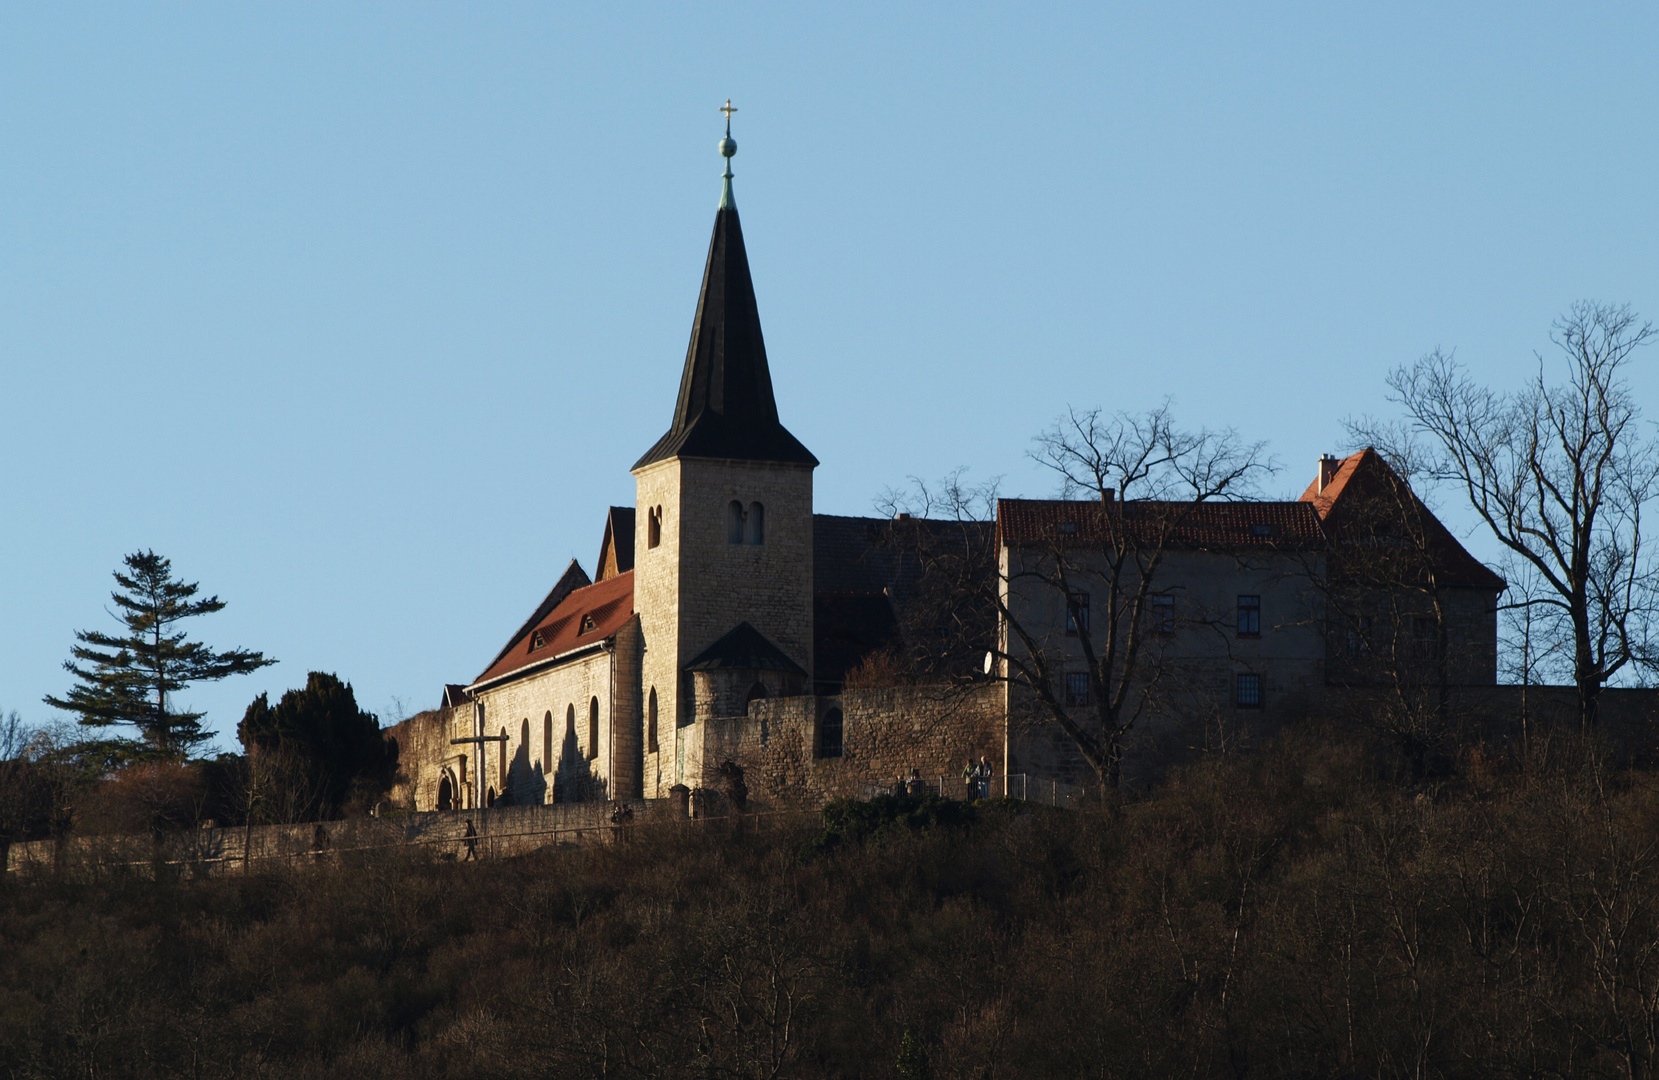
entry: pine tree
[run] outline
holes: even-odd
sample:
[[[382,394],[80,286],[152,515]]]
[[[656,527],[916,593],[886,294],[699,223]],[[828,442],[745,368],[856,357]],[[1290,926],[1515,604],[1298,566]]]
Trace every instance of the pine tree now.
[[[329,673],[311,671],[304,689],[287,691],[274,707],[263,693],[250,704],[237,730],[257,779],[266,790],[256,792],[277,820],[292,821],[337,818],[354,796],[371,802],[392,785],[398,764],[398,743],[384,735],[376,716],[358,707],[352,686]]]
[[[112,573],[120,588],[111,594],[128,633],[121,637],[97,631],[77,631],[71,659],[63,666],[80,681],[64,698],[46,697],[46,704],[78,714],[81,725],[98,728],[129,724],[138,731],[142,744],[131,749],[163,757],[179,757],[211,737],[199,724],[203,714],[173,709],[170,697],[191,684],[251,672],[276,661],[249,650],[214,651],[173,628],[182,620],[219,611],[227,605],[216,596],[194,600],[199,585],[174,579],[169,560],[147,550],[124,557],[125,568]]]

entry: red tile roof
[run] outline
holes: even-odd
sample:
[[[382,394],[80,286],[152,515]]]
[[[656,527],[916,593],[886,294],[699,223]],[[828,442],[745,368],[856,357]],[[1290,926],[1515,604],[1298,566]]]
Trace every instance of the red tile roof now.
[[[1464,586],[1501,590],[1507,586],[1504,579],[1474,557],[1416,496],[1380,454],[1370,447],[1344,458],[1321,492],[1317,478],[1304,492],[1300,500],[1315,509],[1333,543],[1333,552],[1341,553],[1344,542],[1374,543],[1378,536],[1388,534],[1391,523],[1397,536],[1407,516],[1420,523],[1421,539],[1433,570],[1434,579],[1441,585]],[[1401,499],[1410,499],[1416,514],[1408,516],[1401,508]]]
[[[604,641],[616,633],[633,615],[633,571],[629,570],[600,582],[572,591],[550,611],[524,629],[490,667],[474,681],[475,686],[585,646]]]
[[[1139,528],[1144,541],[1150,542],[1167,523],[1173,529],[1168,544],[1174,549],[1303,548],[1322,545],[1324,538],[1317,515],[1306,503],[1245,501],[1191,503],[1134,499],[1121,504],[1121,514],[1131,527]],[[1068,547],[1100,544],[1105,538],[1101,503],[1094,501],[1028,500],[1006,499],[998,501],[998,542],[1015,546],[1061,544]]]

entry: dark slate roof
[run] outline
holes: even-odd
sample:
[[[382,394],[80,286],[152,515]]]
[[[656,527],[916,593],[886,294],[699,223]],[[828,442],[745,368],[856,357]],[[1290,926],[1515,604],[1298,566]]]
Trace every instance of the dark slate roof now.
[[[703,671],[726,669],[760,670],[805,675],[805,671],[745,620],[686,664],[686,670]]]
[[[654,462],[677,457],[717,458],[817,465],[818,461],[779,421],[764,345],[756,301],[737,211],[733,206],[718,210],[672,425],[667,433],[633,466],[637,469]]]
[[[1178,550],[1304,549],[1321,547],[1325,541],[1319,518],[1310,503],[1281,501],[1223,501],[1196,503],[1147,500],[1134,500],[1120,504],[1122,519],[1149,541],[1170,527],[1168,547]],[[1076,501],[1001,499],[998,504],[998,531],[1002,543],[1009,546],[1043,545],[1084,546],[1102,543],[1106,518],[1098,501]]]
[[[611,506],[608,513],[600,552],[596,567],[596,573],[604,577],[607,569],[607,554],[614,552],[615,573],[623,573],[633,569],[635,552],[635,508]]]
[[[814,514],[815,678],[825,692],[833,692],[847,672],[872,652],[901,647],[943,657],[949,644],[939,633],[938,616],[945,599],[939,595],[941,583],[928,578],[926,561],[960,553],[989,572],[994,572],[993,523],[968,521],[847,517]],[[995,641],[994,620],[958,636]],[[957,611],[965,618],[974,613]],[[983,643],[975,657],[983,655]]]

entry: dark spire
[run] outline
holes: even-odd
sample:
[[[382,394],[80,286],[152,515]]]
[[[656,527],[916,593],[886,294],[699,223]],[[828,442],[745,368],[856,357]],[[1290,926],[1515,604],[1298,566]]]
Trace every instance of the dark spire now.
[[[695,457],[817,464],[817,459],[779,423],[751,277],[731,185],[730,159],[737,147],[730,137],[729,130],[719,146],[727,166],[672,427],[635,465],[634,469],[672,457]]]

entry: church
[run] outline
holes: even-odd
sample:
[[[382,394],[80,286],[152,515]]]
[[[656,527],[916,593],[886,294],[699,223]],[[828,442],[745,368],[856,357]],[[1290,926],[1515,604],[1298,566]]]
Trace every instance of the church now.
[[[393,799],[414,810],[657,798],[711,788],[735,768],[762,802],[855,794],[916,770],[926,777],[959,777],[965,760],[988,759],[999,776],[1024,772],[1074,782],[1093,778],[1060,724],[1032,718],[1030,689],[1008,675],[1024,648],[1049,650],[1056,708],[1074,709],[1086,728],[1092,704],[1077,628],[1088,616],[1088,592],[1030,590],[1044,560],[1069,559],[1082,571],[1092,556],[1067,554],[1156,511],[1158,504],[1127,503],[1104,517],[1099,504],[1002,499],[994,522],[858,518],[814,514],[812,477],[819,460],[784,426],[775,397],[732,181],[729,111],[722,188],[673,414],[663,435],[634,462],[635,506],[608,508],[591,577],[574,559],[472,682],[445,686],[442,706],[395,726],[403,776]],[[1168,693],[1135,732],[1130,748],[1151,762],[1173,759],[1197,744],[1197,725],[1238,723],[1262,730],[1306,714],[1358,685],[1384,644],[1367,615],[1334,612],[1326,583],[1333,550],[1377,541],[1344,541],[1332,524],[1365,518],[1359,507],[1405,487],[1369,449],[1341,461],[1323,458],[1315,482],[1294,502],[1228,502],[1197,508],[1175,538],[1146,641],[1169,658]],[[1461,659],[1454,682],[1495,685],[1496,604],[1505,582],[1471,557],[1406,489],[1412,512],[1430,523],[1443,593],[1436,609],[1455,611],[1439,647]],[[948,634],[927,606],[915,545],[895,541],[917,536],[980,553],[1000,592]],[[915,678],[843,684],[868,659],[899,647],[936,657],[937,686]]]
[[[715,761],[716,718],[744,717],[761,699],[797,699],[835,690],[846,670],[893,635],[893,568],[869,552],[885,521],[813,514],[813,472],[819,461],[780,421],[732,181],[730,159],[736,152],[728,131],[718,146],[727,163],[677,399],[667,430],[632,466],[637,503],[608,510],[592,578],[575,560],[472,683],[445,687],[443,707],[397,726],[410,802],[423,811],[484,805],[665,797],[674,785],[698,787]],[[835,736],[813,730],[813,757],[839,758]],[[976,753],[1000,752],[1000,745],[974,743]],[[838,719],[832,706],[810,726]]]

